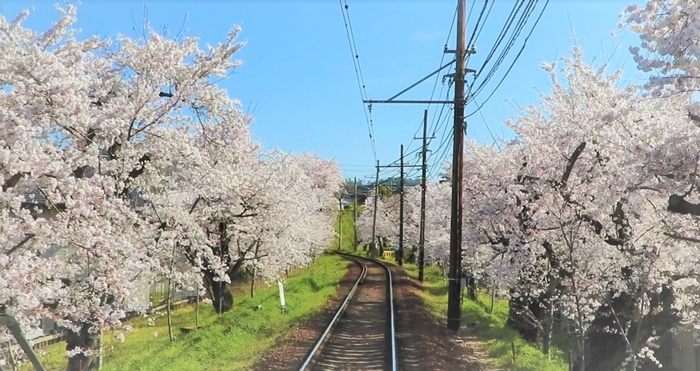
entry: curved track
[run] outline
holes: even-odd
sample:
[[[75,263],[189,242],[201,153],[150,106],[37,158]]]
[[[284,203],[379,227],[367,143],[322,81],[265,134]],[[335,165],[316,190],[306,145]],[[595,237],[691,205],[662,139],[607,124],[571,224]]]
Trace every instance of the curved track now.
[[[393,290],[391,272],[387,266],[377,261],[346,254],[342,254],[362,266],[362,272],[332,320],[301,366],[300,371],[311,370],[397,370],[396,343],[393,298]]]

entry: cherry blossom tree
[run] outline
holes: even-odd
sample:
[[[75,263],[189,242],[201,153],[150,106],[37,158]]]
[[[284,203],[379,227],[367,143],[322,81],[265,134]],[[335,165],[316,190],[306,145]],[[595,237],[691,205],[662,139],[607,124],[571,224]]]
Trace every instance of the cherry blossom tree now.
[[[504,184],[503,191],[510,199],[494,196],[492,202],[471,204],[474,213],[479,213],[480,204],[492,207],[478,218],[499,215],[491,223],[501,223],[498,228],[487,229],[487,241],[505,253],[511,266],[498,266],[519,278],[511,290],[511,314],[509,322],[531,341],[539,341],[541,335],[547,352],[555,309],[575,324],[580,350],[579,369],[613,370],[628,361],[636,368],[645,356],[654,362],[648,344],[658,333],[668,333],[680,319],[693,313],[687,309],[679,310],[679,303],[694,302],[694,296],[685,294],[696,286],[685,279],[694,273],[697,263],[695,246],[668,236],[678,226],[670,222],[675,219],[662,208],[666,195],[650,182],[652,178],[648,150],[655,154],[661,144],[658,132],[649,129],[651,120],[662,126],[683,117],[677,100],[650,100],[633,88],[616,88],[619,75],[610,76],[583,63],[581,53],[575,49],[573,59],[565,59],[560,81],[553,65],[544,66],[552,75],[553,92],[542,96],[541,107],[525,108],[523,114],[510,123],[518,139],[503,151],[521,163],[511,180],[492,176],[491,184]],[[482,174],[499,174],[494,169],[513,167],[499,162],[498,156],[488,155],[482,158],[492,158],[493,171]],[[472,184],[478,194],[489,194],[476,184]],[[479,176],[468,178],[478,183]],[[477,233],[473,243],[480,243]],[[605,357],[589,357],[605,353]]]
[[[226,285],[234,271],[252,262],[262,264],[265,276],[272,276],[284,266],[304,264],[322,251],[332,234],[331,196],[342,182],[337,164],[309,155],[262,154],[249,136],[249,118],[240,111],[239,104],[211,82],[226,77],[241,63],[231,58],[243,45],[235,41],[239,28],[234,28],[222,44],[201,49],[196,38],[169,39],[147,27],[141,40],[120,36],[113,40],[94,37],[79,41],[72,26],[76,20],[77,8],[59,9],[60,19],[42,35],[21,26],[29,12],[24,12],[11,22],[0,16],[0,44],[5,52],[0,58],[0,100],[3,134],[0,138],[0,219],[0,307],[17,316],[26,332],[42,317],[51,317],[67,328],[68,369],[96,369],[101,331],[115,328],[120,339],[130,328],[122,323],[127,314],[145,311],[148,301],[141,298],[144,286],[163,276],[182,284],[203,281],[219,311],[229,309],[233,302]]]

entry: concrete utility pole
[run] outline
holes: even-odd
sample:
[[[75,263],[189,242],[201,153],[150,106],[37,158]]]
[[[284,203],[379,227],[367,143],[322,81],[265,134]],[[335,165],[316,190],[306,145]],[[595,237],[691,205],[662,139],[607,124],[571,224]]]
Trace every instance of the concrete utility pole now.
[[[404,243],[404,148],[403,143],[400,147],[400,195],[399,216],[400,220],[399,229],[399,246],[397,256],[397,263],[400,267],[403,265]]]
[[[425,237],[425,212],[426,194],[427,160],[427,125],[428,111],[427,108],[424,112],[423,133],[422,163],[421,194],[419,242],[419,254],[418,259],[419,279],[420,283],[424,281]]]
[[[457,33],[456,68],[454,80],[455,89],[454,104],[454,131],[452,173],[452,192],[451,209],[449,282],[448,295],[447,328],[451,330],[458,331],[461,325],[461,291],[462,219],[463,203],[462,205],[463,173],[464,114],[465,102],[464,87],[465,83],[466,31],[466,0],[458,0],[457,19]]]
[[[376,170],[375,187],[374,207],[372,229],[372,242],[370,246],[369,256],[376,256],[377,247],[376,242],[376,229],[377,207],[377,203],[379,196],[379,171],[380,167],[379,164],[379,160],[377,160]]]

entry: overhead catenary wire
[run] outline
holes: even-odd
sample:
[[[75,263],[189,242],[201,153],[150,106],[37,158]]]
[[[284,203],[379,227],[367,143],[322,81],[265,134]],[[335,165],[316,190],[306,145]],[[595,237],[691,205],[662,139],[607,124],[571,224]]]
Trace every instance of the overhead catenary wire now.
[[[472,81],[468,84],[465,98],[469,101],[474,101],[478,108],[464,117],[468,118],[477,113],[490,99],[501,86],[518,61],[549,3],[549,0],[545,1],[533,23],[531,21],[533,14],[537,14],[538,7],[542,2],[538,0],[515,0],[509,15],[504,22],[492,46],[479,66]],[[438,147],[430,152],[430,173],[431,177],[442,168],[445,159],[452,149],[447,145],[455,133],[451,132],[448,122],[449,114],[453,109],[449,103],[433,104],[428,104],[426,109],[431,109],[433,113],[430,117],[429,127],[432,134],[428,139],[428,144],[432,144],[432,139],[437,139],[441,143]],[[480,7],[476,12],[470,10],[469,15],[478,14],[467,43],[467,48],[473,48],[478,42],[490,20],[495,0],[484,0],[481,5],[475,5],[476,1],[471,2],[472,9]],[[408,145],[405,160],[410,159],[410,155],[415,152],[411,148],[422,125],[422,121]],[[358,60],[357,66],[358,84],[361,88],[361,95],[366,96],[365,86]],[[516,44],[524,32],[528,32],[516,56],[509,62],[511,51],[517,49]],[[349,40],[355,59],[358,59],[352,33],[352,27],[348,18]],[[479,112],[486,128],[497,145],[497,141],[483,113]],[[446,100],[449,100],[449,89],[454,83],[451,78],[447,85],[444,79],[438,96],[441,96],[445,87],[449,85]],[[454,25],[457,13],[456,9],[445,44],[447,48]],[[435,77],[430,97],[431,101],[435,95],[440,75]],[[374,142],[373,125],[368,120],[368,128],[371,137]],[[479,99],[487,90],[491,90],[485,99]],[[472,53],[468,53],[465,57],[467,62],[472,58]],[[500,76],[502,66],[508,66],[504,73]],[[440,61],[440,66],[444,62],[445,56],[443,52]],[[376,158],[376,144],[372,143]],[[498,82],[492,90],[492,81]],[[530,31],[524,29],[532,24]],[[371,104],[368,110],[371,119]],[[442,131],[442,136],[435,136]],[[443,116],[446,110],[448,116]],[[344,9],[347,11],[347,2]],[[449,110],[445,109],[450,106]],[[412,170],[407,173],[411,174]]]
[[[451,38],[455,23],[456,23],[457,13],[458,8],[456,6],[452,19],[450,23],[450,27],[445,41],[445,47],[447,47]],[[435,95],[437,85],[440,80],[440,74],[436,74],[435,79],[430,96],[429,100],[432,101]],[[407,150],[410,150],[412,144],[416,138],[416,136],[421,130],[423,124],[421,119],[421,122],[418,127],[415,134],[412,137],[407,147]],[[436,105],[431,116],[433,120],[430,126],[431,126],[440,121],[434,119],[436,113],[439,106]],[[443,65],[446,53],[442,52],[440,60],[438,67]],[[442,94],[444,87],[444,78],[443,83],[438,96],[442,96]],[[425,108],[429,110],[431,106],[429,102]],[[443,110],[446,104],[441,104]]]
[[[438,172],[442,170],[442,165],[444,165],[446,157],[449,153],[449,146],[445,146],[441,154],[439,154],[433,164],[429,173],[428,178],[433,178]],[[454,136],[454,132],[450,130],[450,135],[446,137],[446,141],[451,142]]]
[[[339,5],[340,5],[349,45],[352,56],[353,64],[355,71],[356,78],[362,101],[367,99],[366,87],[359,60],[359,56],[350,19],[349,8],[346,0],[344,5],[343,0],[339,0]],[[377,160],[376,142],[373,127],[373,122],[371,109],[363,103],[363,110],[365,117],[370,141],[375,161]]]
[[[431,152],[430,156],[428,158],[431,162],[429,174],[429,178],[436,174],[434,173],[442,168],[442,164],[443,164],[446,157],[449,153],[450,147],[448,144],[451,143],[454,136],[454,132],[453,128],[448,125],[444,125],[444,130],[441,136],[442,139],[437,149]],[[447,122],[449,118],[449,113],[453,111],[453,107],[451,107],[450,112],[446,115],[443,123]]]

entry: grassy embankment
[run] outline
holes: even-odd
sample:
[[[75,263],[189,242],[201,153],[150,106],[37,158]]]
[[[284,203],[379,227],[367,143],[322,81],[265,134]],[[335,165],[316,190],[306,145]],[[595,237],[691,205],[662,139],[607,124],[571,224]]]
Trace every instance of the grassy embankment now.
[[[335,222],[335,230],[338,231],[340,226],[342,230],[341,246],[341,250],[352,250],[353,248],[355,235],[354,232],[354,223],[353,212],[354,214],[352,204],[342,211],[341,218],[336,217]],[[328,249],[334,250],[338,249],[339,243],[338,235],[336,233],[336,237],[331,245]],[[358,207],[358,213],[361,213],[363,207]],[[359,236],[357,236],[358,240]]]
[[[475,323],[476,327],[468,333],[475,335],[477,339],[483,341],[484,347],[495,366],[500,366],[508,370],[519,371],[561,371],[568,370],[567,356],[564,351],[555,345],[552,350],[551,360],[537,348],[521,339],[517,332],[505,326],[508,315],[508,300],[495,300],[493,306],[493,313],[491,313],[491,295],[481,292],[476,302],[465,299],[462,306],[462,324]],[[447,282],[439,269],[435,267],[426,267],[423,288],[418,292],[430,313],[440,320],[446,320],[447,296]],[[417,280],[418,274],[417,266],[412,264],[404,264],[404,268],[411,277]],[[515,346],[515,361],[513,361],[512,345]]]
[[[336,290],[338,284],[346,272],[349,263],[337,256],[324,255],[317,258],[312,267],[293,270],[285,281],[286,314],[281,314],[277,285],[259,287],[254,298],[249,295],[249,283],[241,282],[234,287],[235,306],[232,311],[219,315],[215,313],[211,304],[200,304],[199,323],[202,327],[190,333],[182,333],[180,327],[195,326],[195,306],[174,310],[172,318],[176,339],[171,342],[168,337],[168,330],[165,315],[156,319],[154,326],[149,326],[145,318],[136,318],[127,322],[135,328],[127,337],[125,342],[121,343],[108,333],[104,334],[105,352],[103,371],[166,370],[178,371],[201,370],[217,371],[249,369],[259,355],[272,347],[276,339],[287,334],[297,322],[316,313]],[[65,343],[61,342],[44,349],[41,360],[47,371],[65,370],[67,363],[65,352]]]

